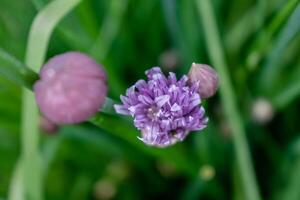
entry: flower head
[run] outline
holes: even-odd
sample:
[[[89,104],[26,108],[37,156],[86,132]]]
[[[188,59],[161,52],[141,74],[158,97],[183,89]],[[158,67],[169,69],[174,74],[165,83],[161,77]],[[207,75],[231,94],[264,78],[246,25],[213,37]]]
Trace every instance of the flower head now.
[[[41,79],[35,83],[34,88],[37,103],[41,111],[46,118],[57,124],[67,124],[78,123],[86,120],[98,111],[104,103],[107,92],[106,75],[101,65],[99,65],[92,59],[86,55],[78,52],[69,52],[51,58],[42,68],[40,74]]]
[[[207,120],[209,119],[204,116],[205,113],[204,109],[201,105],[201,100],[199,94],[197,93],[198,85],[194,84],[190,86],[187,82],[188,80],[187,76],[183,76],[179,81],[174,73],[170,72],[168,78],[163,74],[159,67],[154,67],[146,72],[149,81],[140,80],[126,91],[126,96],[121,95],[121,99],[124,105],[115,105],[115,109],[119,114],[130,115],[134,118],[134,124],[142,133],[140,140],[149,145],[161,147],[172,145],[178,141],[183,141],[190,131],[200,130],[206,127]]]

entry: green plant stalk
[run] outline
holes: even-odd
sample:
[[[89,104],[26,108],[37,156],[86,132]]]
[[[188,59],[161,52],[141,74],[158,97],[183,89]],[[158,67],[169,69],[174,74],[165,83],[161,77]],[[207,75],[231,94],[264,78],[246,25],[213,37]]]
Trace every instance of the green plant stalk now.
[[[296,7],[299,2],[299,0],[289,0],[273,19],[267,27],[261,31],[257,38],[255,39],[246,59],[247,67],[252,70],[255,70],[259,61],[261,60],[270,46],[272,39],[272,38],[276,32],[282,26],[285,21]]]
[[[283,89],[284,90],[279,91],[277,95],[271,99],[272,102],[274,106],[278,109],[282,109],[286,106],[292,101],[296,99],[296,98],[300,96],[300,81],[298,80],[296,81],[294,81]]]
[[[129,123],[125,120],[117,116],[108,115],[104,113],[97,113],[93,118],[89,120],[90,122],[104,130],[126,141],[141,151],[158,158],[166,160],[172,163],[178,170],[182,172],[186,175],[191,177],[195,177],[198,171],[198,167],[194,163],[189,161],[188,159],[182,151],[180,151],[179,146],[175,147],[163,148],[159,148],[151,147],[147,146],[141,142],[135,137],[139,135],[139,131],[133,127],[132,123]],[[115,126],[116,123],[119,126]]]
[[[280,73],[283,66],[278,64],[284,53],[284,51],[289,44],[295,37],[299,36],[300,28],[299,17],[300,19],[300,4],[297,4],[296,8],[295,9],[289,18],[287,22],[279,34],[274,43],[274,47],[269,53],[267,57],[266,62],[262,69],[262,71],[257,82],[259,85],[262,93],[270,93],[271,90],[273,85]]]
[[[23,89],[22,106],[22,122],[21,129],[22,133],[21,137],[22,149],[21,160],[23,168],[23,186],[25,194],[25,199],[29,199],[36,200],[43,199],[43,182],[41,174],[41,158],[39,152],[39,133],[38,122],[39,118],[37,106],[36,106],[33,93],[27,89]]]
[[[21,172],[23,172],[22,176],[15,176],[23,179],[24,199],[37,200],[43,200],[43,189],[42,167],[41,168],[42,162],[39,150],[39,135],[38,122],[39,116],[37,107],[35,103],[34,93],[24,88],[23,93],[22,122],[22,141],[21,139],[22,147],[21,164],[22,168]],[[38,72],[44,61],[49,40],[54,28],[59,21],[81,1],[79,0],[70,0],[66,1],[62,0],[51,1],[44,9],[42,9],[34,20],[30,30],[25,59],[25,64],[30,67],[34,72]],[[15,179],[12,183],[12,185],[18,185],[14,183],[20,181]],[[12,195],[16,189],[12,188]],[[15,173],[20,173],[19,170]]]
[[[22,164],[23,163],[19,160],[15,167],[14,172],[12,179],[12,184],[11,184],[9,189],[8,200],[25,200],[23,182],[23,171],[22,173],[23,167],[21,166]]]
[[[230,126],[233,133],[233,139],[237,161],[238,166],[241,173],[243,186],[245,190],[245,195],[248,200],[259,200],[260,196],[256,181],[255,175],[251,158],[243,124],[240,114],[239,114],[234,93],[233,88],[230,82],[229,73],[228,73],[224,55],[216,23],[211,4],[209,0],[198,0],[196,1],[199,14],[200,14],[205,33],[208,51],[211,60],[213,64],[216,68],[219,74],[220,78],[220,89],[221,97],[228,120]]]
[[[255,25],[256,21],[257,20],[254,20],[257,14],[257,5],[255,5],[247,10],[245,14],[242,16],[240,18],[233,26],[229,27],[224,39],[225,41],[225,47],[231,52],[235,53],[239,51],[241,47],[245,44],[246,40],[254,33],[257,26]],[[271,4],[268,7],[266,15],[268,15],[284,0],[273,0]]]
[[[161,2],[163,10],[163,13],[165,17],[165,22],[172,40],[175,46],[178,50],[185,65],[190,65],[190,62],[193,58],[192,53],[187,45],[186,38],[185,38],[182,30],[179,23],[178,24],[176,9],[177,11],[177,6],[174,0],[162,0]]]
[[[2,49],[0,47],[0,74],[1,74],[6,78],[15,82],[20,85],[21,85],[29,89],[31,89],[34,82],[38,79],[38,75],[35,73],[30,69],[25,66],[18,60],[12,56]]]
[[[115,0],[110,0],[110,6],[108,12],[100,29],[96,39],[90,49],[89,53],[94,59],[100,63],[103,63],[108,54],[115,39],[119,31],[125,14],[127,9],[128,4],[128,0],[121,0],[123,1]],[[108,82],[111,87],[111,91],[114,95],[118,96],[125,88],[123,87],[124,85],[121,80],[115,77],[118,77],[117,73],[114,69],[110,67],[105,67],[108,74],[109,78]]]
[[[291,170],[290,174],[288,178],[289,181],[287,186],[286,187],[282,192],[279,198],[277,198],[278,200],[282,199],[293,200],[298,200],[300,197],[299,184],[300,186],[300,169],[299,171],[300,165],[300,157],[298,157],[294,164],[294,165]]]
[[[108,8],[108,13],[105,18],[103,24],[100,29],[96,39],[93,44],[89,53],[99,61],[103,61],[106,57],[111,47],[113,42],[117,35],[120,29],[122,21],[127,9],[128,0],[121,0],[123,1],[115,0],[111,0],[109,10]]]

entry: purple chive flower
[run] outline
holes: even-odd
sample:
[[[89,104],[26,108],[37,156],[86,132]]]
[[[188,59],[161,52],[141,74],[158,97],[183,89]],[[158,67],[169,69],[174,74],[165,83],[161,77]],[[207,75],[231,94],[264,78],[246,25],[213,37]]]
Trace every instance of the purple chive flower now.
[[[86,55],[78,52],[69,52],[51,58],[42,68],[40,74],[40,80],[35,83],[34,88],[37,103],[43,115],[48,119],[57,124],[69,124],[78,123],[86,120],[98,111],[104,103],[107,92],[106,78],[106,74],[101,66],[99,65],[92,59]]]
[[[134,125],[143,133],[139,139],[150,146],[165,147],[174,144],[178,141],[183,141],[190,131],[200,130],[206,127],[208,120],[205,116],[205,111],[201,104],[201,100],[199,94],[197,93],[198,85],[196,84],[189,86],[187,82],[188,80],[187,76],[183,76],[179,81],[174,73],[170,72],[168,78],[164,75],[159,67],[154,67],[146,72],[149,81],[140,80],[126,91],[126,96],[121,95],[121,99],[124,105],[115,105],[115,109],[119,114],[130,115],[134,118]]]

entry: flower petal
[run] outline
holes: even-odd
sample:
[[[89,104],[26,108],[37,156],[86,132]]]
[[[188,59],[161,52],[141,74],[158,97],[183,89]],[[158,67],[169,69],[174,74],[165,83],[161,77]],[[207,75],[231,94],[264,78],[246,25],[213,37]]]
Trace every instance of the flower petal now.
[[[158,107],[162,107],[164,105],[168,102],[169,102],[170,98],[170,95],[161,95],[163,96],[159,96],[155,98],[155,103],[156,103]]]

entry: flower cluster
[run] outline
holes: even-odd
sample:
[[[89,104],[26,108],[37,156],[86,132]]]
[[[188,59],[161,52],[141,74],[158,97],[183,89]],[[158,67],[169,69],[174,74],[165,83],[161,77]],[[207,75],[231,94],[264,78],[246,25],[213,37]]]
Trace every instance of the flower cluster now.
[[[208,119],[205,115],[205,111],[201,104],[201,99],[197,91],[199,87],[198,83],[192,84],[188,84],[188,77],[184,76],[178,81],[174,73],[170,72],[168,78],[163,74],[159,67],[154,67],[146,72],[149,81],[140,80],[126,91],[126,96],[121,96],[121,98],[123,105],[114,105],[118,114],[131,115],[134,119],[134,125],[143,133],[139,139],[145,143],[152,146],[165,147],[174,144],[178,141],[183,141],[190,131],[200,130],[206,127]]]

